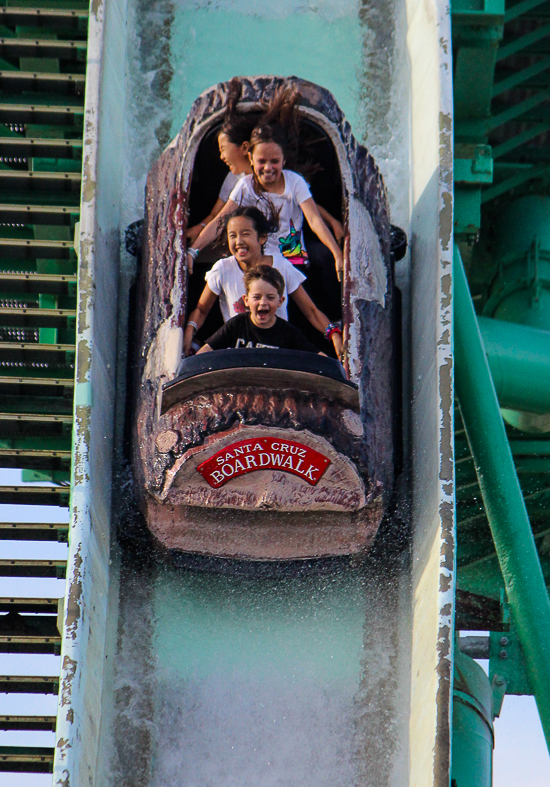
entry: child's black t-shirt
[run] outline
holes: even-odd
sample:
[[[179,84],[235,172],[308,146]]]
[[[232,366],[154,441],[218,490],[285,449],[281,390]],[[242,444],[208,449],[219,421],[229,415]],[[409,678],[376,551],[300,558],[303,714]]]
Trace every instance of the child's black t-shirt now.
[[[300,330],[291,325],[287,321],[277,317],[274,325],[270,328],[258,328],[252,321],[249,313],[236,315],[230,319],[215,333],[205,342],[214,350],[233,348],[258,348],[291,349],[300,350],[318,353],[318,349],[304,336]]]

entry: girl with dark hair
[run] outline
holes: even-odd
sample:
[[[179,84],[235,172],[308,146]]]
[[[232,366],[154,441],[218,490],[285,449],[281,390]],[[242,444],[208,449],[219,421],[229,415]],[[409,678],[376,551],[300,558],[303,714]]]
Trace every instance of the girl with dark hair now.
[[[335,238],[329,230],[304,178],[296,172],[285,168],[285,163],[295,164],[298,153],[299,133],[299,118],[295,108],[300,95],[295,88],[281,86],[275,93],[258,124],[252,132],[247,150],[253,172],[238,181],[219,215],[232,213],[238,205],[254,206],[265,212],[267,203],[275,205],[279,213],[279,224],[277,232],[269,234],[266,246],[267,253],[280,254],[295,265],[307,263],[308,257],[304,242],[302,228],[305,217],[311,229],[332,254],[339,277],[343,268],[342,252]],[[217,237],[219,230],[215,222],[211,221],[195,240],[194,248],[188,249],[188,267],[192,270],[194,260],[202,249]],[[339,240],[343,232],[340,224],[324,210],[323,213]]]
[[[223,125],[218,133],[217,139],[221,159],[228,167],[230,171],[224,179],[218,198],[209,215],[198,224],[187,229],[186,236],[189,243],[193,243],[201,232],[220,212],[225,206],[234,187],[241,178],[253,172],[248,155],[248,145],[251,133],[257,123],[257,114],[243,113],[237,113],[236,107],[242,93],[242,84],[238,78],[233,78],[229,86],[227,102]]]
[[[331,340],[339,358],[342,353],[342,340],[340,328],[331,324],[326,316],[318,310],[301,285],[306,277],[281,255],[265,255],[264,249],[269,236],[279,226],[273,208],[267,216],[255,207],[239,207],[232,214],[218,219],[220,231],[224,229],[231,256],[218,260],[205,277],[206,284],[196,308],[191,312],[184,333],[184,351],[186,356],[191,353],[194,335],[201,327],[215,302],[219,298],[224,322],[236,315],[247,311],[243,298],[246,293],[244,278],[246,273],[258,264],[266,264],[275,268],[283,277],[287,296],[291,297],[307,319],[316,329],[324,333],[327,339]],[[278,307],[276,315],[287,321],[286,299]]]

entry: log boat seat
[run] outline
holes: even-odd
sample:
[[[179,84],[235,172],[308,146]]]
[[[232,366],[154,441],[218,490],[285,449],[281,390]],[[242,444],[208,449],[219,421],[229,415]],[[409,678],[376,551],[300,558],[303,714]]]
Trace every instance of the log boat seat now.
[[[176,378],[163,386],[161,412],[162,416],[174,405],[199,395],[237,387],[263,387],[275,390],[292,389],[342,402],[359,413],[359,399],[358,386],[346,379],[340,363],[334,359],[313,353],[303,351],[261,348],[263,349],[230,349],[213,351],[186,358],[181,362]]]

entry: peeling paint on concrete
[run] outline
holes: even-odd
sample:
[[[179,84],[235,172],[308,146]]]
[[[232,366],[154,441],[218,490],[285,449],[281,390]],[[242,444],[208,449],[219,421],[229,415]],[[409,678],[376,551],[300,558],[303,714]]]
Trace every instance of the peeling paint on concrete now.
[[[452,296],[452,241],[453,219],[452,182],[453,145],[452,96],[450,48],[450,9],[446,0],[409,0],[409,53],[411,58],[413,101],[413,154],[414,186],[413,230],[416,246],[413,250],[413,308],[414,312],[413,363],[415,397],[413,419],[415,453],[414,586],[413,659],[411,714],[411,784],[415,787],[448,787],[450,776],[451,719],[455,570],[453,423]]]
[[[117,0],[107,8],[102,0],[93,0],[90,7],[88,35],[80,232],[78,238],[78,304],[75,371],[75,398],[73,418],[73,467],[64,626],[62,639],[60,689],[54,764],[54,784],[60,787],[90,787],[96,783],[103,681],[105,638],[110,622],[107,611],[110,548],[111,462],[114,403],[113,386],[106,371],[114,362],[116,327],[116,287],[118,276],[118,237],[105,235],[111,222],[116,224],[116,201],[110,197],[109,191],[118,182],[116,168],[102,163],[103,153],[98,144],[100,124],[109,118],[109,153],[116,150],[122,127],[116,114],[123,112],[123,103],[112,98],[118,84],[116,73],[108,62],[114,51],[124,62],[123,36],[117,37],[117,26],[122,21],[119,5],[124,5],[124,0]],[[104,45],[107,36],[115,37],[116,47]],[[99,181],[104,182],[102,200],[98,192]],[[103,210],[108,220],[98,219],[98,210]],[[109,176],[101,178],[102,168],[107,167]]]

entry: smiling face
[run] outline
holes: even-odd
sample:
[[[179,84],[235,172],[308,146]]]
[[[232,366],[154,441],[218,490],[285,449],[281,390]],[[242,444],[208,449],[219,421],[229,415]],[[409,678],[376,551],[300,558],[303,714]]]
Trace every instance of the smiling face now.
[[[264,142],[256,144],[251,155],[250,159],[254,172],[260,183],[267,191],[272,191],[278,187],[284,188],[284,179],[282,172],[285,162],[283,152],[280,146],[273,142]]]
[[[250,165],[248,157],[248,142],[245,142],[240,146],[230,142],[229,137],[224,133],[220,133],[218,137],[218,145],[221,159],[229,168],[233,174],[240,174],[244,172],[248,173],[250,170]]]
[[[270,283],[261,279],[257,279],[251,282],[247,293],[243,298],[245,305],[249,309],[251,318],[254,325],[260,328],[272,328],[276,321],[276,312],[279,307],[284,301],[284,296],[280,296],[276,288]]]
[[[249,217],[241,216],[236,216],[229,219],[227,226],[227,238],[230,251],[235,257],[242,267],[249,268],[262,260],[262,246],[267,240],[267,236],[259,236],[253,222]]]

